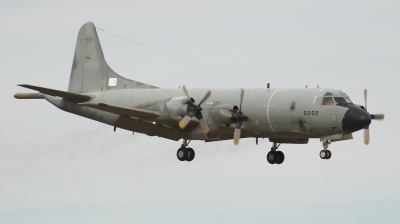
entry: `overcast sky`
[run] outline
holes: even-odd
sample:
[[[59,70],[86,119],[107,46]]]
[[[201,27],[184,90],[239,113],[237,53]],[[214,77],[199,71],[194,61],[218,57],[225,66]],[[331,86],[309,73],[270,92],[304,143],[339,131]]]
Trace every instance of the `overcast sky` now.
[[[2,78],[0,136],[0,223],[293,223],[400,223],[400,152],[397,143],[399,132],[400,97],[395,93],[400,83],[400,3],[396,1],[202,1],[67,1],[3,1],[0,8],[0,72]],[[122,130],[112,131],[112,127],[59,110],[44,100],[16,100],[12,95],[18,92],[33,92],[15,85],[25,83],[63,90],[67,89],[77,35],[81,25],[89,21],[109,32],[168,53],[247,79],[241,82],[203,70],[137,46],[102,31],[98,32],[107,62],[119,75],[163,88],[176,88],[183,85],[199,88],[241,88],[264,87],[269,83],[274,87],[287,88],[324,87],[344,90],[357,104],[363,104],[363,88],[369,89],[368,110],[372,113],[385,112],[385,121],[374,121],[370,127],[371,143],[367,146],[363,145],[362,132],[354,133],[354,140],[330,144],[332,159],[320,160],[319,155],[322,146],[318,139],[311,139],[308,145],[284,145],[280,147],[286,157],[283,165],[271,165],[264,159],[271,146],[267,138],[257,146],[254,139],[243,139],[237,147],[230,141],[212,143],[192,142],[191,146],[196,150],[196,158],[191,162],[178,162],[176,152],[181,143]]]

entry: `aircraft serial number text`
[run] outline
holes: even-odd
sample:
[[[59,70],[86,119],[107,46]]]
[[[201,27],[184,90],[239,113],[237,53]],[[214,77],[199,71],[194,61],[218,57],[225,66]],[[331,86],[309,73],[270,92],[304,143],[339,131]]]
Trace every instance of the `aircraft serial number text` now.
[[[318,115],[318,111],[304,111],[304,115],[316,115],[317,116]]]

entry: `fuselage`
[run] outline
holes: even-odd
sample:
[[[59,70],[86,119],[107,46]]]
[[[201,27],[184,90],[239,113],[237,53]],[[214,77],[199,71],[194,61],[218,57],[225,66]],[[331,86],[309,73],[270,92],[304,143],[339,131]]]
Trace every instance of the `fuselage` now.
[[[348,132],[343,122],[346,113],[350,110],[355,110],[363,116],[368,114],[360,108],[354,105],[346,94],[340,91],[332,89],[267,89],[246,89],[242,106],[242,112],[247,116],[258,120],[258,126],[243,121],[242,137],[258,137],[276,139],[283,143],[287,140],[297,142],[306,141],[310,138],[316,138],[359,130],[370,123],[366,121]],[[221,123],[217,114],[212,112],[217,106],[226,105],[228,110],[230,105],[240,105],[240,89],[211,89],[212,94],[202,106],[202,112],[212,130],[206,135],[195,122],[182,131],[178,126],[178,120],[182,117],[172,117],[167,106],[168,100],[185,96],[181,89],[124,89],[126,90],[92,92],[87,94],[94,97],[89,101],[96,104],[105,103],[130,108],[144,109],[158,112],[160,116],[152,120],[145,120],[138,118],[132,118],[81,106],[77,102],[65,100],[58,97],[45,96],[47,100],[63,110],[101,122],[120,128],[150,135],[154,135],[174,140],[184,139],[218,141],[232,138],[234,127],[228,123]],[[199,101],[207,91],[206,89],[187,89],[194,100]]]

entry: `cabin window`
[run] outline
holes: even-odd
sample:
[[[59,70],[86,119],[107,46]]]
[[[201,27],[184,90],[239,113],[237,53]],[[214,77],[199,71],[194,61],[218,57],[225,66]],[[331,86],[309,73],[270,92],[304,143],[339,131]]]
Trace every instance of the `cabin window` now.
[[[334,101],[332,97],[324,97],[322,103],[322,105],[334,105]]]

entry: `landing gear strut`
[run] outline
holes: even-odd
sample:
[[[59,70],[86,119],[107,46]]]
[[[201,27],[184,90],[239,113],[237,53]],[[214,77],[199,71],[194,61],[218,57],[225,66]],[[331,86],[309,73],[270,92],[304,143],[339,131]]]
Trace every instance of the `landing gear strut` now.
[[[277,151],[277,150],[280,145],[280,142],[279,144],[274,142],[272,148],[271,146],[271,150],[267,155],[267,161],[271,164],[279,164],[283,163],[283,162],[285,158],[284,153],[281,151]]]
[[[187,147],[190,142],[184,139],[184,141],[180,148],[177,151],[177,156],[178,160],[183,161],[189,161],[189,162],[193,160],[195,156],[195,153],[193,149],[191,148],[187,148]]]
[[[328,140],[324,140],[322,144],[324,149],[320,151],[320,158],[323,159],[330,159],[332,154],[330,150],[328,150],[329,143],[330,144],[332,143]]]

